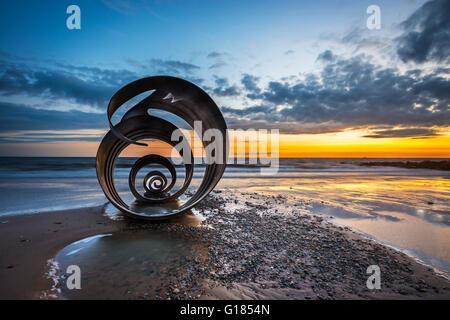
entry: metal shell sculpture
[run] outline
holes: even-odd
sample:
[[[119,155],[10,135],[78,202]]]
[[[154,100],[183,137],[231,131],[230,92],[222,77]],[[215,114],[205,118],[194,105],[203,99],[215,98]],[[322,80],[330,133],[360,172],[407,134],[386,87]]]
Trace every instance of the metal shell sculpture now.
[[[136,211],[133,205],[129,205],[121,198],[114,182],[114,170],[117,159],[123,150],[131,144],[147,146],[141,140],[147,139],[160,140],[174,147],[178,141],[172,141],[171,136],[177,128],[174,124],[162,118],[150,115],[149,111],[156,109],[171,113],[184,120],[190,127],[194,129],[194,121],[201,121],[202,125],[201,136],[209,129],[218,129],[224,138],[226,135],[226,123],[218,107],[205,91],[192,83],[179,78],[166,76],[155,76],[137,80],[123,87],[113,95],[109,103],[107,111],[108,121],[111,129],[105,136],[100,144],[96,158],[96,168],[98,180],[106,196],[115,207],[127,215],[136,218],[155,220],[168,218],[183,213],[195,206],[211,192],[221,178],[227,164],[227,144],[223,142],[222,161],[206,161],[203,178],[198,188],[186,202],[179,206],[168,206],[162,213],[150,214]],[[187,190],[193,177],[194,167],[194,158],[192,152],[189,148],[188,162],[184,164],[185,175],[183,185],[176,191],[171,191],[177,180],[176,168],[170,160],[158,154],[149,154],[138,159],[132,166],[128,180],[129,188],[139,205],[152,206],[157,207],[174,201]],[[115,112],[129,100],[147,91],[153,91],[149,95],[138,103],[125,113],[119,123],[113,125],[111,119]],[[166,170],[150,170],[143,179],[144,193],[140,193],[136,188],[136,178],[139,171],[144,168],[153,165],[158,165]],[[201,139],[204,148],[212,141],[206,142]],[[170,172],[170,177],[166,176],[163,172]]]

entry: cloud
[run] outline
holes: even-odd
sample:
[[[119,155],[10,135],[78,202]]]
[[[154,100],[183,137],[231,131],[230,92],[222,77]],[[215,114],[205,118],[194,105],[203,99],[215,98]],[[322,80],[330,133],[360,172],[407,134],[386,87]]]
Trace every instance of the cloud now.
[[[215,76],[215,81],[216,87],[211,89],[212,88],[205,88],[213,94],[217,96],[224,97],[229,97],[236,96],[240,94],[240,91],[237,86],[233,85],[229,85],[227,78],[223,78]]]
[[[397,50],[398,56],[405,62],[412,61],[418,63],[422,63],[430,60],[439,62],[450,61],[450,1],[446,0],[434,0],[426,3],[418,9],[407,19],[401,25],[405,32],[397,39],[399,46]]]
[[[449,1],[434,0],[427,2],[401,24],[403,32],[398,38],[385,41],[380,37],[374,37],[367,30],[355,29],[339,41],[345,44],[353,56],[340,56],[334,49],[321,52],[317,57],[316,71],[309,73],[277,78],[263,78],[273,80],[266,84],[261,78],[244,72],[239,82],[233,83],[226,78],[210,75],[215,84],[210,87],[202,85],[214,98],[226,97],[222,99],[235,105],[221,107],[230,127],[277,128],[290,133],[315,133],[334,132],[351,128],[377,128],[365,137],[374,138],[401,137],[431,137],[439,134],[439,127],[450,127],[450,69],[444,64],[450,60]],[[39,61],[23,59],[0,51],[0,99],[15,103],[0,102],[0,113],[3,121],[0,125],[0,131],[96,128],[105,128],[106,122],[104,115],[75,111],[59,111],[39,110],[34,107],[49,108],[38,101],[50,101],[59,106],[60,101],[67,102],[65,106],[87,105],[103,111],[112,95],[122,86],[147,74],[164,74],[182,77],[200,85],[204,80],[198,77],[199,71],[218,70],[226,65],[229,53],[213,51],[207,55],[208,64],[202,68],[198,65],[180,60],[154,59],[139,62],[130,60],[132,70],[113,70],[51,62],[44,67],[39,65]],[[423,69],[413,63],[409,71],[401,71],[388,61],[384,64],[375,63],[375,58],[362,54],[355,55],[354,47],[368,49],[376,47],[378,51],[386,47],[406,62],[420,63],[430,61],[441,63],[438,67]],[[127,10],[128,2],[109,2],[118,6],[117,10]],[[295,51],[289,50],[283,53],[290,56]]]
[[[231,129],[240,129],[244,130],[251,129],[256,129],[279,130],[280,133],[289,134],[321,134],[326,133],[337,132],[342,131],[342,128],[333,127],[332,125],[328,126],[318,126],[314,124],[304,124],[300,126],[297,122],[293,121],[288,121],[281,119],[274,114],[274,120],[270,121],[267,121],[267,118],[263,118],[259,112],[253,119],[249,119],[245,118],[229,116],[229,114],[224,114],[227,122],[227,127]]]
[[[229,55],[226,53],[222,53],[214,51],[207,55],[207,58],[212,59],[215,61],[212,65],[209,66],[209,69],[215,69],[224,67],[228,65],[228,63],[224,61],[224,58]]]
[[[124,69],[115,70],[81,66],[53,62],[44,67],[34,64],[18,62],[14,57],[13,61],[6,59],[0,60],[0,96],[6,97],[11,96],[42,98],[49,100],[66,100],[70,103],[86,105],[99,110],[105,110],[111,96],[121,87],[144,76],[132,71]],[[176,75],[192,81],[199,84],[204,80],[195,76],[195,71],[201,68],[193,64],[175,60],[151,59],[150,66],[154,69],[154,73]],[[49,106],[38,106],[44,109]],[[136,65],[136,61],[128,61]]]
[[[241,80],[241,82],[246,90],[252,94],[256,94],[260,93],[260,89],[258,86],[258,84],[259,78],[248,74],[244,74]]]
[[[101,141],[103,136],[106,132],[95,133],[89,132],[93,130],[84,130],[76,129],[76,131],[69,132],[65,130],[49,131],[38,131],[34,132],[24,131],[16,131],[0,135],[0,143],[41,143],[45,142],[66,141]]]
[[[213,69],[220,68],[228,65],[226,64],[228,63],[222,62],[219,62],[215,63],[209,67],[209,69]]]
[[[450,80],[439,73],[442,69],[425,76],[421,76],[421,70],[416,70],[403,74],[393,68],[385,68],[371,63],[369,58],[364,55],[348,58],[337,57],[323,66],[319,74],[307,74],[304,79],[299,78],[293,82],[286,82],[272,81],[258,94],[253,95],[253,100],[262,101],[266,104],[270,104],[283,107],[279,112],[288,121],[293,120],[299,123],[313,123],[320,124],[332,121],[340,124],[344,127],[352,127],[378,125],[401,125],[418,126],[439,125],[444,126],[450,124]],[[331,51],[318,56],[335,56]]]
[[[18,95],[32,97],[42,97],[52,99],[62,99],[71,100],[80,104],[86,104],[99,109],[104,109],[113,93],[123,85],[130,81],[136,79],[136,75],[130,71],[122,70],[105,70],[97,68],[76,67],[69,65],[58,65],[57,68],[45,68],[6,61],[0,61],[0,95],[7,96]]]
[[[344,36],[340,41],[347,47],[354,48],[354,52],[364,49],[370,50],[370,51],[383,49],[384,48],[388,48],[392,46],[392,39],[382,35],[377,32],[375,33],[367,28],[358,27],[354,27],[347,33]]]
[[[222,57],[223,55],[224,54],[214,51],[210,53],[207,56],[207,58],[213,58],[213,59]]]
[[[232,85],[234,86],[224,87],[220,87],[214,88],[212,92],[213,92],[214,95],[223,97],[228,96],[236,96],[240,94],[240,93],[239,89],[236,86]]]
[[[276,111],[274,107],[262,105],[258,106],[256,106],[248,107],[244,109],[239,109],[227,107],[222,107],[221,109],[223,113],[235,115],[240,116],[249,116],[254,115],[257,113],[263,113],[272,112]]]
[[[151,59],[151,63],[158,68],[158,72],[164,74],[173,74],[178,75],[186,73],[191,73],[196,71],[200,69],[200,67],[196,65],[189,63],[173,60]]]
[[[407,128],[444,127],[450,124],[450,81],[447,76],[450,69],[444,66],[425,72],[419,69],[413,69],[403,73],[394,68],[387,68],[372,62],[371,58],[363,54],[347,58],[326,50],[318,55],[317,60],[321,62],[317,72],[293,76],[288,79],[274,80],[263,86],[259,77],[244,72],[238,85],[229,83],[228,78],[213,76],[214,87],[203,86],[212,96],[234,98],[252,107],[244,108],[222,107],[228,122],[234,126],[244,127],[257,125],[261,128],[280,128],[283,132],[302,133],[339,131],[348,128],[357,128],[383,125],[388,130],[396,127]],[[57,63],[53,67],[35,68],[23,63],[14,63],[0,60],[0,95],[4,98],[15,95],[32,97],[42,97],[56,102],[52,109],[59,105],[57,101],[69,101],[65,108],[73,102],[93,106],[99,110],[104,110],[112,94],[123,85],[140,77],[135,72],[124,70],[110,70],[93,67],[76,66]],[[106,124],[103,116],[83,112],[38,110],[33,108],[49,108],[44,105],[33,105],[20,99],[11,98],[9,108],[3,107],[8,104],[3,101],[2,118],[4,122],[0,130],[35,130],[73,128],[100,128]],[[157,66],[168,71],[183,73],[198,70],[198,66],[174,60],[152,59]],[[199,85],[204,80],[194,75],[183,76]],[[386,135],[390,132],[375,132],[371,137]]]
[[[371,134],[362,136],[368,138],[406,138],[410,137],[419,138],[427,138],[440,135],[435,129],[423,128],[403,128],[401,129],[395,129],[379,130],[375,131]]]
[[[331,50],[325,50],[325,51],[319,54],[316,60],[316,61],[327,62],[333,62],[336,58],[336,57]]]
[[[5,132],[21,130],[58,130],[81,129],[92,129],[96,128],[101,129],[107,128],[106,114],[102,114],[81,112],[76,110],[65,111],[61,111],[37,109],[25,105],[0,102],[0,132]]]

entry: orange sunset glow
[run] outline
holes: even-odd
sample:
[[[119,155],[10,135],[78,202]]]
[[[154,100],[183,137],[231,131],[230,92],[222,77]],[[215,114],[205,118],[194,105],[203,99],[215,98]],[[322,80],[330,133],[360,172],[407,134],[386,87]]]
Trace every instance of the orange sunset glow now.
[[[450,132],[443,132],[438,136],[426,138],[364,138],[368,131],[360,130],[349,130],[343,132],[319,134],[279,134],[279,157],[284,158],[307,157],[342,157],[405,158],[411,157],[438,158],[450,157]],[[22,156],[21,150],[27,149],[27,156],[69,156],[90,157],[95,156],[99,145],[99,141],[51,141],[53,142],[30,143],[9,143],[8,154],[14,156]],[[167,156],[171,155],[171,148],[163,142],[155,141],[149,143],[148,147],[133,145],[127,147],[121,156],[136,157],[143,156],[149,152],[149,147],[152,152]],[[245,146],[246,154],[250,149],[255,148],[254,141],[250,142],[247,141]],[[101,135],[105,131],[99,130],[90,132],[91,135]],[[236,144],[234,154],[238,154]],[[265,153],[265,150],[260,150],[260,153]],[[198,156],[198,152],[193,153]]]

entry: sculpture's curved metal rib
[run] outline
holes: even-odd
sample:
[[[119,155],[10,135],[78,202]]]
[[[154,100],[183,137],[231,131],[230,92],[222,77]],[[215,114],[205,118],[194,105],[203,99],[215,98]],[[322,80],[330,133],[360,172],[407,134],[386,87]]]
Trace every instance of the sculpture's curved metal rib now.
[[[209,129],[217,129],[226,138],[226,124],[220,110],[211,98],[200,88],[189,82],[178,78],[165,76],[157,76],[137,80],[123,87],[111,98],[107,111],[108,119],[111,129],[105,136],[100,145],[97,153],[96,166],[98,180],[106,196],[114,206],[126,214],[135,217],[147,219],[162,219],[185,212],[200,202],[216,185],[220,179],[226,167],[228,151],[227,143],[222,144],[223,148],[220,160],[213,163],[207,159],[203,180],[193,196],[178,208],[161,214],[153,215],[144,214],[134,211],[120,196],[114,184],[114,169],[116,161],[122,151],[130,144],[145,145],[139,140],[148,139],[155,139],[160,140],[174,147],[179,141],[171,141],[172,133],[178,128],[171,123],[165,120],[148,114],[149,109],[158,109],[174,114],[184,120],[194,129],[194,121],[202,121],[202,130],[201,135]],[[176,199],[187,190],[193,177],[194,165],[194,158],[190,149],[190,163],[185,163],[185,178],[182,186],[178,191],[171,193],[177,178],[175,167],[169,160],[159,155],[152,154],[139,158],[133,166],[129,176],[129,186],[131,192],[139,203],[162,203]],[[124,103],[138,95],[153,90],[149,96],[138,103],[126,113],[118,124],[112,125],[111,118]],[[138,171],[151,164],[157,164],[167,169],[170,173],[170,183],[165,175],[160,171],[155,170],[148,172],[144,179],[143,186],[146,194],[141,194],[137,191],[135,182]],[[212,142],[202,142],[205,147]]]

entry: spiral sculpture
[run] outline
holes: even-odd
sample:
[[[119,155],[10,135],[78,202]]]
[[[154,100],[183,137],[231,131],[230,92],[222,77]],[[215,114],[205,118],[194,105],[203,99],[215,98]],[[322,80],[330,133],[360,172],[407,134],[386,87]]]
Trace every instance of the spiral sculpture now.
[[[146,146],[141,140],[147,139],[160,140],[174,147],[179,141],[171,141],[172,133],[178,128],[170,122],[162,118],[150,115],[148,110],[157,109],[176,115],[185,121],[190,127],[194,129],[194,121],[201,121],[202,125],[201,137],[208,129],[218,129],[224,138],[227,130],[225,121],[218,107],[205,91],[192,83],[179,78],[166,76],[155,76],[137,80],[123,87],[112,96],[108,106],[107,113],[110,130],[105,136],[99,146],[96,158],[96,168],[98,180],[106,196],[115,207],[130,217],[154,220],[159,219],[165,219],[185,212],[195,206],[210,193],[219,181],[226,167],[228,144],[223,142],[222,159],[213,163],[207,159],[203,178],[198,188],[186,202],[180,206],[167,205],[168,210],[151,214],[135,211],[136,205],[128,205],[120,196],[114,183],[114,170],[117,158],[124,149],[131,144]],[[132,166],[128,180],[129,188],[139,206],[158,206],[172,202],[185,193],[191,182],[194,170],[194,157],[189,147],[189,154],[180,154],[185,159],[191,160],[184,163],[185,176],[182,186],[176,191],[171,191],[177,180],[176,168],[170,160],[158,154],[148,154],[138,159]],[[147,91],[152,91],[148,96],[135,105],[125,113],[119,123],[113,125],[111,119],[115,112],[129,100]],[[145,193],[140,193],[136,187],[136,179],[138,172],[156,164],[166,170],[150,170],[145,176],[142,183]],[[201,140],[204,148],[213,141],[205,141]],[[162,171],[170,172],[170,177],[166,176]]]

